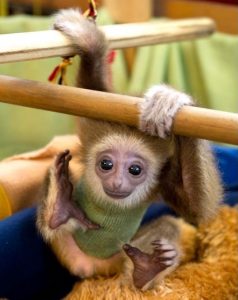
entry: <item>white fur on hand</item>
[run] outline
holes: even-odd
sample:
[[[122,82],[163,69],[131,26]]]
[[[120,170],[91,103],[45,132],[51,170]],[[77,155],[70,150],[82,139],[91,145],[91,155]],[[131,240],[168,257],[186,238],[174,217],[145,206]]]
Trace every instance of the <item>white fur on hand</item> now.
[[[98,30],[94,22],[91,21],[83,16],[80,10],[75,8],[75,9],[71,8],[73,9],[62,9],[57,14],[56,12],[54,21],[53,28],[60,31],[64,34],[68,36],[76,45],[80,45],[81,49],[83,47],[87,47],[87,46],[94,37],[95,33],[94,32]],[[88,39],[89,41],[86,40]]]
[[[144,100],[140,108],[140,120],[139,129],[153,136],[158,136],[162,138],[167,138],[171,134],[171,130],[174,118],[179,109],[185,105],[193,105],[194,103],[191,97],[168,86],[164,85],[159,85],[151,87],[145,95]]]
[[[81,22],[87,22],[85,18],[81,13],[79,9],[63,9],[61,10],[55,14],[54,23],[53,25],[54,29],[62,31],[68,31],[66,32],[70,35],[75,35],[74,31],[75,31]]]

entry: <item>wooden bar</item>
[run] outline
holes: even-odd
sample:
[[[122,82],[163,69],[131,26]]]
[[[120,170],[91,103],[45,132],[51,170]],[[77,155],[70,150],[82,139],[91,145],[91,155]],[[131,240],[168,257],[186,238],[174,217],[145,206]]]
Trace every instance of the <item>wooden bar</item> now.
[[[78,88],[61,86],[48,83],[44,83],[28,80],[24,80],[6,76],[0,76],[0,102],[53,111],[72,115],[81,116],[118,122],[133,126],[138,126],[138,105],[144,100],[141,98],[88,90]],[[190,136],[238,145],[238,114],[193,107],[183,107],[176,116],[174,121],[173,132],[179,135]]]
[[[203,18],[197,19],[190,19],[175,21],[142,23],[111,25],[101,27],[109,41],[109,47],[115,49],[164,43],[200,38],[207,36],[213,33],[215,29],[214,23],[211,19]],[[69,56],[75,54],[75,49],[71,42],[64,35],[57,31],[53,30],[43,31],[23,33],[5,34],[0,35],[0,63],[37,59],[56,56]]]

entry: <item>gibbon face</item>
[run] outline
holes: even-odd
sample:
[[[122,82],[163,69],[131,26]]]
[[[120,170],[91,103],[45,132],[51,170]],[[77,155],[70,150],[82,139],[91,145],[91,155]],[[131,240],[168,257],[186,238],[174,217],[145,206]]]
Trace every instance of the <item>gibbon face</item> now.
[[[156,152],[146,144],[143,139],[135,135],[118,134],[118,133],[103,138],[101,142],[95,145],[89,151],[86,159],[85,178],[96,198],[102,198],[107,201],[117,203],[117,205],[128,207],[137,205],[137,204],[151,199],[151,195],[158,183],[158,175],[163,163],[164,159],[162,154],[163,150],[158,148]],[[161,155],[162,160],[158,159]]]

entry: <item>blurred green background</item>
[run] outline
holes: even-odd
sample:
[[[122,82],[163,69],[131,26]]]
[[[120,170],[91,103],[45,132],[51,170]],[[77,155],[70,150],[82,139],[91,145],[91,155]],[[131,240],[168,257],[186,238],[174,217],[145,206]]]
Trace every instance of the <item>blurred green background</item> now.
[[[192,95],[204,107],[233,112],[238,112],[238,36],[217,33],[210,37],[192,41],[145,47],[137,49],[135,61],[131,76],[128,75],[125,59],[121,51],[117,51],[116,59],[112,66],[113,82],[116,91],[136,95],[143,95],[144,91],[152,85],[163,83],[168,83],[178,89]],[[55,135],[71,133],[75,132],[75,118],[67,115],[32,109],[0,103],[0,159],[10,155],[39,148],[45,144]],[[24,62],[0,64],[0,74],[8,75],[33,80],[46,81],[53,68],[62,60],[59,58],[51,58]],[[50,28],[52,21],[52,17],[44,17],[17,15],[17,16],[0,17],[0,34],[44,30]],[[102,9],[99,13],[98,24],[111,24],[112,21],[106,10]],[[74,65],[69,67],[67,78],[71,85],[74,85],[74,76],[78,61],[74,58]]]

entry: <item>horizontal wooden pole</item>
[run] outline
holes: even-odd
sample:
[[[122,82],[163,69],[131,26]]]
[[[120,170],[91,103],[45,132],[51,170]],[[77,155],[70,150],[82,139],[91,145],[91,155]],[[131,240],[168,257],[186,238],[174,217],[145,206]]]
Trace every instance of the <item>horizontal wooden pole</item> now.
[[[156,22],[112,25],[107,25],[101,27],[109,41],[109,47],[115,49],[164,43],[200,38],[201,37],[207,36],[214,32],[215,28],[214,22],[210,19],[206,18],[198,18],[196,19],[190,19],[175,21]],[[70,40],[58,31],[54,30],[49,30],[47,31],[30,32],[24,33],[4,34],[0,35],[0,63],[37,59],[56,56],[68,56],[73,55],[76,53],[75,49]]]
[[[118,122],[133,126],[137,126],[139,113],[138,106],[144,99],[135,97],[109,93],[94,91],[71,87],[60,86],[48,83],[44,83],[28,80],[24,80],[6,76],[0,76],[0,102],[53,111],[72,115],[81,116]],[[176,116],[173,126],[173,132],[179,135],[190,136],[238,145],[238,114],[188,106],[181,109]]]

